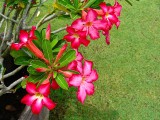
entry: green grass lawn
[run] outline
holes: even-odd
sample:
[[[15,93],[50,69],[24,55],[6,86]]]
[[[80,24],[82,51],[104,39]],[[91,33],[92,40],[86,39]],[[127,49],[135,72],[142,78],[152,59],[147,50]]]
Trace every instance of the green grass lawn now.
[[[132,2],[133,6],[128,5],[125,1],[120,1],[123,7],[121,18],[121,25],[117,31],[116,28],[112,29],[111,34],[111,43],[108,47],[105,43],[105,38],[103,37],[96,41],[91,42],[88,48],[81,47],[83,48],[81,50],[86,58],[94,61],[95,68],[98,70],[99,76],[99,80],[95,83],[96,91],[93,97],[88,97],[84,105],[79,104],[76,99],[75,92],[70,92],[65,96],[60,105],[57,105],[57,108],[51,112],[51,120],[55,119],[66,120],[160,120],[160,13],[160,0],[139,0],[141,1],[129,0]]]

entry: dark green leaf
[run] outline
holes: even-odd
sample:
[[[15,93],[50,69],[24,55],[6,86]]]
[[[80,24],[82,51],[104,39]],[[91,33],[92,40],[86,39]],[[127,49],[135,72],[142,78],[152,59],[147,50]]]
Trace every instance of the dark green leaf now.
[[[39,60],[32,60],[34,61],[30,61],[32,62],[30,63],[33,68],[48,68],[48,66],[43,62]]]
[[[30,57],[26,56],[19,56],[21,57],[17,57],[14,62],[16,65],[29,65],[32,59]]]
[[[71,62],[76,58],[76,51],[74,50],[70,50],[66,53],[65,54],[65,55],[61,57],[60,61],[59,59],[59,64],[61,64],[57,67],[59,68],[63,67],[67,65]]]
[[[99,8],[99,4],[105,0],[96,0],[91,6],[91,8]]]
[[[58,74],[56,78],[55,79],[58,85],[62,88],[66,90],[68,90],[68,86],[69,87],[67,82],[63,76],[62,74]]]
[[[30,74],[34,75],[38,75],[42,73],[36,71],[35,68],[34,68],[31,66],[30,65],[27,69],[27,70],[29,73]]]
[[[49,61],[51,64],[53,59],[52,48],[51,44],[49,40],[43,40],[42,44],[43,42],[42,47],[45,58],[49,60]]]
[[[11,50],[10,55],[14,58],[16,58],[22,56],[28,56],[24,51],[20,50],[16,51],[17,50]]]

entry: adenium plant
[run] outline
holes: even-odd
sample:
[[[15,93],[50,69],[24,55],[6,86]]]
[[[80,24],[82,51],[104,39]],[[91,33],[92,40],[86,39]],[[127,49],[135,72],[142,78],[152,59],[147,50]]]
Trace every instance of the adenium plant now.
[[[86,48],[92,40],[97,40],[100,36],[100,31],[105,35],[107,44],[110,44],[110,37],[109,32],[114,25],[118,28],[120,24],[119,18],[122,7],[116,0],[114,6],[109,6],[104,2],[97,2],[96,4],[92,5],[92,0],[88,1],[87,0],[80,2],[82,4],[76,4],[74,1],[74,6],[71,5],[72,1],[65,0],[67,1],[57,1],[53,4],[56,8],[69,13],[73,16],[76,14],[81,14],[81,16],[73,21],[71,25],[67,25],[66,30],[67,34],[60,38],[58,38],[55,34],[51,34],[51,27],[50,23],[46,29],[38,30],[34,25],[29,31],[21,29],[19,33],[19,42],[11,43],[11,55],[14,57],[16,65],[22,65],[27,66],[28,76],[21,82],[21,86],[29,93],[22,98],[21,102],[31,107],[32,112],[35,114],[39,114],[44,106],[51,110],[55,108],[57,103],[53,102],[49,97],[50,95],[50,91],[54,91],[58,89],[62,89],[67,90],[71,87],[77,87],[77,99],[83,104],[85,100],[87,95],[93,95],[95,90],[94,89],[94,82],[98,80],[98,74],[96,70],[93,66],[93,62],[91,60],[87,60],[78,50],[82,43]],[[34,4],[36,4],[36,0],[33,0]],[[94,7],[98,3],[98,8]],[[66,4],[66,6],[63,5]]]

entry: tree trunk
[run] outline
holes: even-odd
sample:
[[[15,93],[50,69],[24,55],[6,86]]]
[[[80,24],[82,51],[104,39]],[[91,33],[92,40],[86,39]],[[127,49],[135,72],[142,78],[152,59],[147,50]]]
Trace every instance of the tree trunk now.
[[[41,110],[40,114],[36,115],[32,113],[31,108],[28,106],[26,106],[19,118],[18,120],[49,120],[49,110],[47,108],[43,107],[42,112]]]

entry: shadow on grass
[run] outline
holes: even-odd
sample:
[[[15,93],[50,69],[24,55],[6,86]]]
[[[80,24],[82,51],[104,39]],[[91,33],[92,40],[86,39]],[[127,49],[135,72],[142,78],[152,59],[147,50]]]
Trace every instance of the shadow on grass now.
[[[115,110],[110,107],[109,103],[107,103],[107,106],[103,109],[101,109],[105,107],[102,104],[102,108],[99,108],[95,105],[97,104],[90,104],[90,103],[86,101],[83,105],[79,102],[77,100],[75,95],[75,91],[74,93],[70,91],[67,94],[67,92],[63,94],[63,98],[57,102],[57,105],[55,109],[50,112],[50,120],[118,120],[119,116],[119,113]]]

